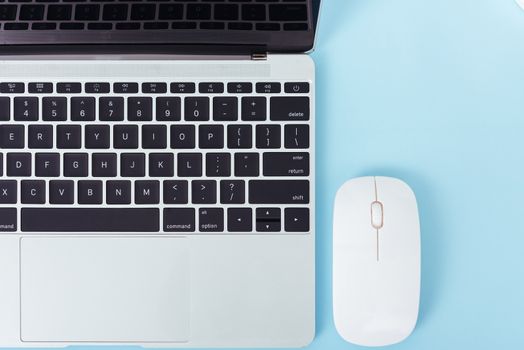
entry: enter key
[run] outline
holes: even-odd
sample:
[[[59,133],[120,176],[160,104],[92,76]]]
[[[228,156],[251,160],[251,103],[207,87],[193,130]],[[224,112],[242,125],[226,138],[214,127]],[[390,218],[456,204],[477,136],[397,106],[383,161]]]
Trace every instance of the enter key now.
[[[268,152],[263,154],[263,172],[264,176],[309,176],[309,154],[304,152]]]

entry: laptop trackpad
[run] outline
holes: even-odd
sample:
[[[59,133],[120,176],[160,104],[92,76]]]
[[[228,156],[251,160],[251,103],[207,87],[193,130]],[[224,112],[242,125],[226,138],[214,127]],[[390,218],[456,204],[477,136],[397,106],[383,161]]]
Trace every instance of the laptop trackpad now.
[[[188,239],[168,237],[26,237],[21,239],[21,341],[114,342],[187,342],[190,330],[190,276]]]

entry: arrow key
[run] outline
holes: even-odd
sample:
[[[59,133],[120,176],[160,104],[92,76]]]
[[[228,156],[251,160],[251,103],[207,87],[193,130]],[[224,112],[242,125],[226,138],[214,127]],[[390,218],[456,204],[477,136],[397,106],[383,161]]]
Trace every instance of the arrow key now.
[[[290,232],[308,232],[310,228],[309,221],[309,208],[286,208],[284,216],[285,216],[285,231]]]
[[[227,218],[228,222],[227,223],[228,231],[233,232],[252,232],[252,208],[229,208],[227,212],[228,217]]]

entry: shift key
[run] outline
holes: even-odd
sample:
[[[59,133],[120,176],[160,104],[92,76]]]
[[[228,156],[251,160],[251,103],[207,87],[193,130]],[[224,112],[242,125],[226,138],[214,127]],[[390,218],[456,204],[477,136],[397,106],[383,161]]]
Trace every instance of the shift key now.
[[[251,180],[249,183],[249,203],[254,204],[309,204],[309,189],[310,185],[308,180]]]

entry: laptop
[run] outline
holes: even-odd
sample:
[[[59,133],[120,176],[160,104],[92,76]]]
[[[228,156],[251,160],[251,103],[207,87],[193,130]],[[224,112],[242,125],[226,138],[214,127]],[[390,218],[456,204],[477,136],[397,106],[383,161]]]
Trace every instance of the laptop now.
[[[5,0],[0,3],[0,347],[60,347],[70,345],[136,345],[148,347],[302,347],[312,341],[315,333],[315,89],[314,64],[307,54],[313,47],[320,1],[304,0],[121,0]]]

